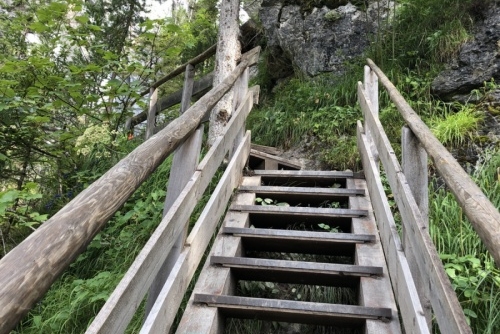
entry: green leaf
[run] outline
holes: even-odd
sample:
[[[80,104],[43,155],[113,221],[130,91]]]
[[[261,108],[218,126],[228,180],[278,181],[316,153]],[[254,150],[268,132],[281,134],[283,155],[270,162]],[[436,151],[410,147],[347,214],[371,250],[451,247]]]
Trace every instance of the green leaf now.
[[[48,30],[48,27],[44,24],[40,22],[33,22],[29,27],[31,31],[38,33],[42,33]]]
[[[100,31],[102,30],[99,26],[90,24],[89,23],[88,28],[91,30],[96,31]]]
[[[476,314],[473,310],[467,309],[463,309],[465,315],[472,318],[477,318],[477,312]]]
[[[453,279],[457,277],[456,274],[456,272],[454,268],[447,268],[446,270],[446,274],[447,273],[449,277]]]
[[[86,24],[89,20],[89,17],[86,15],[82,15],[80,16],[76,16],[74,19],[78,22],[82,24]]]
[[[12,202],[12,203],[20,196],[20,192],[17,190],[8,190],[4,192],[0,192],[0,203],[8,203]]]

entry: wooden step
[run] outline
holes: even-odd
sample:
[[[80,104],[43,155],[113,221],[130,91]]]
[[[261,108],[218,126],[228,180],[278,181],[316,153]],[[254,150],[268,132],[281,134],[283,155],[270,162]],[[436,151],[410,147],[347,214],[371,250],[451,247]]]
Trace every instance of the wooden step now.
[[[242,238],[243,245],[245,250],[271,252],[303,253],[310,254],[317,254],[343,256],[352,256],[355,249],[355,244],[362,243],[373,242],[375,239],[375,235],[343,233],[320,232],[289,230],[281,230],[254,228],[244,228],[224,227],[221,233],[230,234]]]
[[[298,301],[268,299],[222,295],[200,294],[194,294],[194,302],[205,304],[208,306],[216,307],[224,313],[227,317],[256,319],[272,321],[314,324],[330,326],[349,326],[360,327],[364,325],[367,319],[387,321],[392,315],[391,309],[383,308],[375,308],[359,306],[336,304],[304,302]]]
[[[328,188],[293,187],[265,186],[241,186],[238,190],[241,192],[248,192],[255,193],[257,197],[264,198],[270,198],[279,202],[285,202],[292,206],[303,206],[326,207],[333,202],[341,203],[347,205],[348,197],[360,196],[364,196],[365,192],[363,189]]]
[[[350,265],[341,264],[308,262],[300,261],[276,260],[257,258],[213,256],[209,259],[211,264],[230,268],[237,279],[256,281],[264,281],[284,283],[350,287],[355,287],[359,282],[359,277],[373,277],[381,275],[383,272],[381,267]]]
[[[229,210],[251,213],[264,213],[268,215],[274,215],[291,214],[299,216],[303,215],[307,216],[328,217],[345,217],[354,218],[366,216],[369,213],[365,210],[340,209],[326,208],[304,207],[277,206],[246,205],[231,205]]]
[[[253,172],[255,176],[261,176],[262,183],[266,185],[279,186],[285,185],[289,186],[310,187],[331,187],[338,184],[344,189],[346,185],[346,179],[359,178],[364,178],[363,173],[332,171],[309,171],[301,170],[297,171],[279,170],[255,170]]]

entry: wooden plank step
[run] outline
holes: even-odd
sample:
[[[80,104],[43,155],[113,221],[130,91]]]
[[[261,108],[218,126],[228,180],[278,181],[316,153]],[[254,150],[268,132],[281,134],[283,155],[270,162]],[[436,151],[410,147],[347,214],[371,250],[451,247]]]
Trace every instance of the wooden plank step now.
[[[265,169],[267,170],[280,169],[278,170],[285,169],[293,169],[300,170],[302,167],[300,163],[291,159],[287,159],[274,155],[259,151],[255,149],[251,149],[250,154],[250,159],[254,158],[265,161]],[[253,165],[253,161],[249,163]]]
[[[347,203],[350,197],[359,196],[364,196],[365,192],[364,189],[327,188],[295,187],[263,186],[239,187],[239,192],[250,192],[254,193],[260,198],[269,198],[278,202],[285,202],[292,206],[311,207],[323,207],[327,208],[334,204],[338,207],[347,207]]]
[[[383,308],[374,308],[359,306],[336,304],[318,303],[295,301],[232,296],[222,295],[200,294],[194,294],[194,302],[205,304],[209,306],[216,307],[229,317],[256,319],[272,321],[338,326],[363,326],[367,319],[386,321],[392,317],[391,309]]]
[[[341,198],[357,196],[365,196],[365,189],[327,188],[296,187],[263,186],[240,186],[238,191],[245,192],[251,192],[264,195],[270,195],[285,194],[305,196],[322,196],[330,198]]]
[[[307,240],[317,242],[328,241],[334,243],[336,242],[341,243],[363,243],[372,242],[376,239],[374,235],[366,234],[338,233],[317,232],[305,231],[283,230],[264,229],[254,228],[246,228],[224,227],[221,233],[232,234],[236,236],[262,239],[267,238],[275,240],[277,239],[298,240]]]
[[[297,230],[281,230],[254,228],[242,228],[226,227],[222,229],[222,233],[229,234],[242,238],[243,246],[246,251],[277,252],[330,255],[335,256],[353,256],[355,249],[355,244],[372,242],[376,239],[374,235],[366,235],[346,233],[317,232]]]
[[[364,178],[364,174],[359,172],[343,171],[321,171],[301,170],[297,171],[281,170],[254,170],[255,176],[269,177],[284,178],[291,178],[289,177],[298,178],[302,177],[305,178],[329,179],[354,178]]]
[[[276,206],[247,205],[233,205],[229,206],[231,211],[236,211],[252,213],[264,213],[270,215],[291,214],[299,216],[302,215],[324,217],[349,217],[353,218],[358,217],[367,216],[368,212],[367,210],[338,209],[328,208],[302,207]]]
[[[359,277],[372,277],[381,275],[383,272],[381,267],[349,265],[344,264],[324,263],[268,259],[239,257],[212,256],[210,259],[211,264],[230,268],[237,279],[257,281],[264,281],[285,283],[333,286],[352,287],[356,286],[359,282]]]
[[[337,187],[346,188],[346,180],[356,178],[356,179],[365,177],[362,173],[356,173],[349,171],[345,172],[333,171],[310,171],[300,170],[296,171],[286,170],[252,170],[253,175],[262,177],[262,185],[279,186],[304,187]]]

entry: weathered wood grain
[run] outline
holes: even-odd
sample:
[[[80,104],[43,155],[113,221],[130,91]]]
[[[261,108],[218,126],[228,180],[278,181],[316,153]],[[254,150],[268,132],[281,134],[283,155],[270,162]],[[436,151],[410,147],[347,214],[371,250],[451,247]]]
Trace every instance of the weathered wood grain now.
[[[412,250],[417,265],[421,274],[421,286],[425,288],[425,294],[430,296],[433,310],[441,330],[450,330],[450,333],[470,333],[470,328],[467,324],[463,312],[437,252],[428,232],[425,220],[422,215],[414,198],[394,152],[379,120],[368,107],[364,112],[366,121],[370,123],[375,130],[372,134],[382,162],[386,171],[388,181],[394,194],[395,199],[402,217],[403,227],[407,234],[407,241]]]
[[[500,213],[498,211],[451,154],[435,137],[429,129],[385,75],[369,58],[367,63],[377,75],[388,92],[390,97],[403,117],[433,161],[436,168],[459,203],[473,227],[495,260],[496,265],[500,267]]]
[[[194,104],[191,108],[161,131],[142,144],[81,193],[25,240],[0,260],[0,333],[8,333],[29,310],[34,303],[44,295],[51,285],[83,250],[109,219],[141,184],[187,136],[196,129],[207,110],[213,107],[218,100],[230,89],[234,82],[247,66],[256,62],[260,48],[257,48],[247,54],[229,77]]]
[[[386,308],[374,308],[350,305],[319,303],[284,300],[232,296],[204,294],[198,293],[194,295],[194,301],[216,307],[239,317],[277,321],[296,322],[329,325],[340,325],[352,323],[356,323],[360,325],[367,319],[375,319],[379,320],[392,318],[392,314],[391,310]]]
[[[411,272],[403,250],[395,222],[389,205],[386,197],[376,162],[372,154],[368,140],[360,123],[358,121],[358,147],[360,152],[364,170],[370,195],[380,233],[381,241],[385,252],[393,289],[400,308],[402,321],[406,332],[411,333],[430,333]],[[376,128],[372,128],[372,135],[376,135]]]
[[[342,264],[297,261],[256,258],[240,257],[214,256],[209,259],[212,265],[216,264],[233,268],[252,268],[255,270],[263,270],[269,272],[270,277],[274,271],[288,272],[288,276],[298,272],[302,274],[308,273],[312,273],[317,275],[324,274],[335,276],[377,276],[382,274],[382,268],[373,266],[362,266]]]
[[[175,150],[174,154],[169,177],[166,196],[163,209],[163,216],[166,215],[176,199],[182,191],[195,171],[198,164],[203,138],[203,123]],[[147,297],[145,308],[145,316],[149,313],[169,274],[176,262],[184,246],[185,239],[187,235],[188,223],[189,219],[184,222],[184,228],[176,240],[162,266],[151,285]],[[180,110],[180,114],[184,113],[190,107],[194,81],[195,69],[193,65],[187,64],[185,71],[185,78],[183,88],[182,101]]]
[[[402,169],[422,216],[424,226],[429,226],[428,218],[429,212],[428,165],[428,161],[427,154],[420,144],[418,140],[409,127],[405,126],[402,129]],[[412,237],[403,227],[402,232],[402,240],[403,246],[415,283],[427,321],[428,327],[431,328],[432,324],[432,309],[429,296],[427,294],[429,291],[423,285],[417,263],[418,259],[415,257],[415,253],[411,247],[411,243],[408,239]]]
[[[217,308],[209,307],[202,305],[193,303],[193,293],[226,294],[233,290],[232,281],[229,268],[224,268],[211,266],[208,258],[197,282],[176,332],[180,334],[189,333],[208,333],[214,328],[221,328],[223,321]],[[223,235],[219,233],[211,250],[210,255],[223,256],[241,256],[241,241],[239,237]],[[233,212],[228,212],[224,220],[224,225],[232,227],[248,227],[249,221],[248,214]],[[233,202],[240,204],[254,203],[255,194],[246,193],[244,194],[237,194]],[[242,183],[248,185],[256,185],[260,184],[260,177],[244,177]]]
[[[352,217],[367,216],[367,210],[334,209],[326,208],[298,207],[274,206],[248,205],[240,205],[232,204],[229,210],[246,212],[253,213],[262,213],[279,215],[280,214],[286,214],[303,215],[323,217]]]
[[[366,122],[370,123],[373,130],[372,135],[378,151],[380,159],[383,163],[390,186],[402,217],[402,221],[409,236],[414,236],[408,240],[414,252],[420,272],[426,276],[421,278],[424,282],[423,286],[428,286],[431,291],[431,303],[441,330],[448,330],[452,333],[470,333],[470,328],[467,324],[461,307],[445,272],[441,261],[425,225],[423,219],[389,141],[378,118],[371,112],[370,108],[363,109]]]
[[[148,108],[147,121],[145,135],[145,140],[147,140],[153,135],[153,131],[156,124],[156,107],[158,96],[158,89],[152,88],[151,87],[150,93],[149,110]]]
[[[269,238],[277,238],[301,240],[309,240],[314,242],[325,241],[337,241],[340,243],[363,243],[375,241],[375,236],[370,234],[335,233],[316,232],[306,231],[284,230],[265,229],[255,228],[236,228],[226,227],[222,229],[223,233],[239,236]]]
[[[266,163],[270,164],[268,163],[274,162],[275,164],[275,168],[271,168],[270,165],[265,168],[267,170],[277,170],[279,164],[293,168],[297,169],[301,169],[302,167],[299,162],[294,161],[290,159],[287,159],[276,156],[263,152],[261,152],[255,149],[252,149],[250,154],[255,157],[260,158],[266,160]]]
[[[356,244],[355,248],[355,264],[360,265],[375,266],[379,266],[383,268],[383,275],[377,279],[361,277],[359,287],[359,303],[361,306],[378,307],[384,307],[392,310],[392,317],[390,321],[366,320],[365,333],[401,334],[401,328],[398,311],[392,290],[386,263],[375,220],[369,194],[367,191],[365,197],[358,197],[350,198],[349,207],[353,209],[363,209],[369,212],[368,216],[361,218],[352,218],[352,231],[356,236],[359,232],[364,234],[369,233],[373,234],[375,238],[374,242],[363,244]],[[366,189],[366,181],[362,179],[349,179],[346,184],[347,188]]]
[[[165,283],[141,330],[142,334],[149,333],[153,334],[158,333],[167,333],[170,329],[188,286],[200,262],[217,224],[226,207],[234,188],[239,184],[241,177],[241,172],[243,168],[250,149],[250,134],[247,133],[237,150],[234,157],[230,162],[218,185],[196,223],[188,239],[187,245],[176,262],[171,274]]]
[[[251,146],[252,149],[269,154],[274,155],[278,155],[281,153],[278,149],[273,147],[260,145],[252,143]]]
[[[296,187],[265,186],[247,187],[243,186],[239,188],[239,191],[246,192],[253,192],[265,195],[286,194],[295,194],[303,196],[313,196],[336,197],[340,197],[342,198],[356,196],[360,196],[364,195],[364,189],[327,188]]]

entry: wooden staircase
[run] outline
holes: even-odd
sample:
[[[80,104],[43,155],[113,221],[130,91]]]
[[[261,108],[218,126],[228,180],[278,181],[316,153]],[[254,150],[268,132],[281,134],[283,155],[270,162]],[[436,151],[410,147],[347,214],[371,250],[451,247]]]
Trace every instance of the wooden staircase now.
[[[244,178],[235,196],[197,282],[176,333],[235,333],[235,319],[247,319],[267,321],[257,333],[401,333],[400,324],[383,252],[365,183],[362,175],[350,172],[256,170]],[[256,205],[256,198],[270,198],[274,205]],[[328,294],[338,296],[325,298]],[[250,331],[239,329],[241,333]]]

